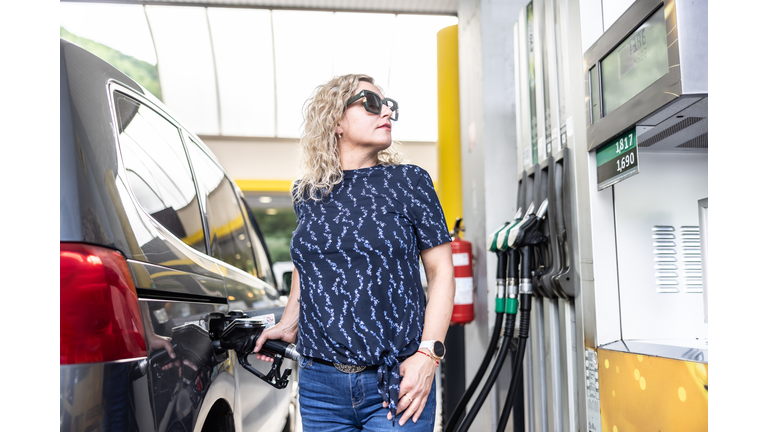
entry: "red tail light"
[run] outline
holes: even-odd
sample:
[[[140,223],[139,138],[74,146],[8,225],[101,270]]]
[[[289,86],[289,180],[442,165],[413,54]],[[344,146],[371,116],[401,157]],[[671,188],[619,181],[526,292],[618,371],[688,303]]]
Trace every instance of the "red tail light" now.
[[[125,258],[119,252],[105,248],[78,243],[60,243],[60,364],[92,363],[142,357],[147,355],[144,334],[137,295],[132,276]]]

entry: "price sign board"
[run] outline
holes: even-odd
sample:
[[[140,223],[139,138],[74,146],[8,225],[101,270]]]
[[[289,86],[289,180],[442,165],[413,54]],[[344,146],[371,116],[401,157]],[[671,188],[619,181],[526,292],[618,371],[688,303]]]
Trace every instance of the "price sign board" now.
[[[597,150],[597,174],[598,190],[602,190],[619,182],[639,173],[636,131],[633,127],[633,129],[620,136]]]

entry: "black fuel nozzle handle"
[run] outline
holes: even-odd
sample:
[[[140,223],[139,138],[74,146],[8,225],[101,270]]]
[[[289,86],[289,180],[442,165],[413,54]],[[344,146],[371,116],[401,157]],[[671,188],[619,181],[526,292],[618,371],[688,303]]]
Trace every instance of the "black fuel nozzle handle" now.
[[[497,276],[496,274],[497,281],[499,280],[504,281],[506,276],[505,273],[507,272],[508,258],[506,251],[501,250],[497,249],[496,253],[497,257]]]
[[[520,267],[521,267],[520,274],[521,279],[527,279],[530,281],[532,274],[532,250],[530,246],[526,245],[520,249],[521,260]]]
[[[266,340],[259,353],[273,358],[272,366],[267,374],[262,373],[252,366],[248,360],[248,356],[252,354],[257,340],[263,330],[261,329],[250,334],[248,343],[244,345],[242,351],[237,351],[238,362],[247,370],[274,387],[280,389],[285,388],[289,382],[288,378],[293,370],[287,369],[281,373],[282,360],[287,357],[298,362],[301,357],[298,353],[295,345],[281,340]]]
[[[265,320],[257,318],[250,318],[238,311],[224,315],[220,313],[213,313],[208,317],[209,333],[214,352],[222,353],[232,349],[235,353],[241,366],[264,381],[276,388],[281,389],[286,387],[289,383],[288,378],[291,373],[291,368],[281,372],[282,360],[286,357],[297,361],[301,358],[296,349],[295,345],[280,340],[267,340],[259,353],[274,358],[269,372],[265,374],[253,367],[248,360],[248,356],[252,354],[258,338],[266,327]]]
[[[293,370],[287,369],[281,373],[281,369],[283,358],[287,357],[297,361],[300,357],[296,349],[295,345],[279,340],[267,340],[263,346],[259,353],[273,358],[272,365],[268,373],[264,374],[251,365],[248,360],[248,356],[253,353],[256,341],[260,335],[263,328],[249,335],[247,343],[243,345],[241,350],[236,350],[238,361],[244,368],[264,381],[276,388],[281,389],[285,388],[289,382],[288,378]]]
[[[530,246],[543,243],[547,239],[541,231],[541,223],[547,210],[548,201],[546,198],[540,206],[536,214],[533,214],[533,209],[531,205],[528,214],[521,224],[516,227],[515,237],[512,243],[512,248],[521,248],[525,246]]]
[[[299,361],[302,356],[299,354],[295,345],[281,340],[267,340],[263,345],[260,353],[273,357],[278,356],[289,358],[295,361]]]
[[[508,259],[507,275],[507,279],[516,280],[519,278],[520,254],[516,249],[510,247],[507,251]]]
[[[281,368],[283,357],[282,355],[270,355],[274,360],[269,372],[265,375],[251,365],[247,358],[251,354],[253,353],[251,348],[250,352],[237,352],[238,361],[242,367],[277,389],[284,389],[289,383],[288,377],[291,375],[292,369],[287,369],[281,373],[280,367]]]
[[[522,222],[522,208],[519,208],[516,213],[512,228],[506,232],[507,237],[504,242],[506,249],[505,249],[507,256],[507,272],[506,277],[508,285],[515,285],[519,276],[519,269],[520,261],[519,252],[511,246],[514,240],[513,235],[517,236],[517,232],[513,229]],[[515,296],[518,293],[514,293]]]

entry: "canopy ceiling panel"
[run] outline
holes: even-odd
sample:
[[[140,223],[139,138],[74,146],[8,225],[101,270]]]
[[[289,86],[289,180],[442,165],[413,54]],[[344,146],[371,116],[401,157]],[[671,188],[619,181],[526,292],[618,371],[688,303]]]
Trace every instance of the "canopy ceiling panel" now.
[[[222,8],[207,8],[208,15],[218,78],[218,88],[220,96],[221,122],[222,135],[233,136],[254,136],[271,137],[276,136],[275,113],[275,88],[274,61],[272,45],[271,15],[269,10]]]
[[[437,141],[437,64],[436,35],[438,31],[448,26],[456,24],[456,18],[448,16],[431,16],[397,15],[395,31],[393,33],[392,45],[397,48],[393,51],[391,70],[387,92],[400,105],[400,118],[392,133],[394,139],[404,141]]]
[[[390,66],[394,45],[394,35],[396,31],[396,16],[392,14],[342,13],[335,13],[332,25],[334,42],[333,47],[333,75],[340,75],[354,73],[364,73],[373,77],[378,85],[382,87],[386,93],[389,93]]]
[[[218,101],[214,66],[205,8],[191,7],[147,6],[146,11],[157,51],[158,68],[164,103],[170,107],[185,123],[195,133],[203,135],[220,135]]]
[[[346,11],[392,13],[457,15],[458,0],[360,0],[161,0],[157,1],[135,0],[95,0],[103,3],[154,4],[185,5],[220,7],[246,7],[272,9],[318,10],[337,11]],[[78,1],[76,0],[63,0],[67,1]]]
[[[273,26],[275,42],[277,113],[277,133],[278,137],[295,138],[299,136],[302,117],[303,104],[312,93],[315,87],[333,77],[333,55],[332,32],[328,31],[328,24],[333,18],[333,12],[300,12],[275,10],[273,14]],[[295,37],[299,28],[305,37]]]

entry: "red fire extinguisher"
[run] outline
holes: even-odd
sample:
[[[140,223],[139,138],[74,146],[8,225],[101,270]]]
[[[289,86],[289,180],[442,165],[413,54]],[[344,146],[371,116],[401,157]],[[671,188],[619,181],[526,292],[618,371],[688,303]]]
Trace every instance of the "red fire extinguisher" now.
[[[451,324],[464,325],[474,320],[474,292],[472,258],[472,247],[471,242],[464,240],[459,237],[459,232],[464,230],[460,227],[462,218],[457,218],[452,234],[451,232],[452,241],[451,245],[455,279],[456,285],[453,310],[451,318]]]

